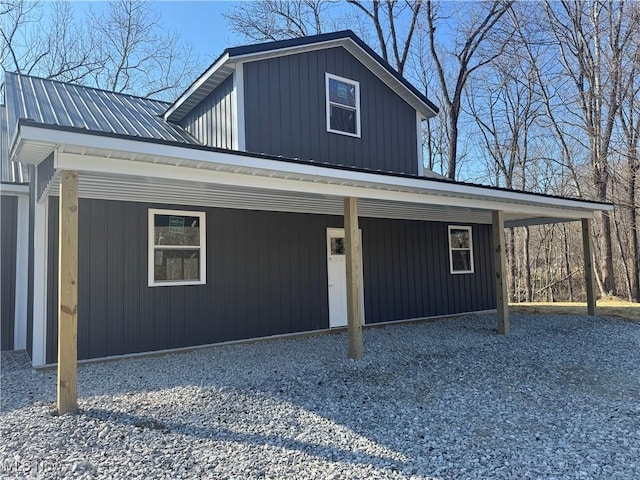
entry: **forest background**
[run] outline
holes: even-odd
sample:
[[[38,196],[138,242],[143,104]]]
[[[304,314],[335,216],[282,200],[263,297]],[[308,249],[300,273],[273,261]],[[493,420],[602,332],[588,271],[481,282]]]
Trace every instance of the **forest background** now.
[[[640,2],[590,0],[461,2],[392,0],[369,1],[335,0],[267,0],[213,3],[210,18],[198,14],[204,3],[121,0],[100,3],[3,0],[1,4],[1,64],[5,70],[172,101],[187,87],[226,46],[351,29],[441,108],[439,116],[423,124],[424,166],[451,179],[530,191],[614,203],[615,211],[598,214],[594,226],[596,276],[600,297],[616,296],[640,302],[640,74]],[[585,299],[580,224],[573,222],[506,229],[510,301],[579,301]],[[188,40],[190,11],[192,25],[210,25],[213,31],[223,25],[229,34],[222,45],[201,45]],[[168,29],[167,11],[177,12],[185,23],[181,29]]]

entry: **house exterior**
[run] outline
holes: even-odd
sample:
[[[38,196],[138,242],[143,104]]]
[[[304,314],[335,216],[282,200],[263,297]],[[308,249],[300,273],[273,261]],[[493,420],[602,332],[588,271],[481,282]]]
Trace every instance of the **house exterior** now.
[[[2,349],[26,349],[35,367],[61,362],[58,330],[66,314],[77,319],[77,359],[92,359],[170,350],[231,341],[324,330],[406,320],[496,309],[505,318],[503,227],[578,220],[588,227],[594,211],[611,209],[611,205],[449,181],[423,168],[421,123],[436,115],[439,109],[349,30],[311,37],[227,49],[173,104],[6,72],[2,115],[1,279]],[[64,307],[75,291],[78,309]],[[63,192],[70,185],[70,211]],[[77,234],[69,219],[77,215]]]

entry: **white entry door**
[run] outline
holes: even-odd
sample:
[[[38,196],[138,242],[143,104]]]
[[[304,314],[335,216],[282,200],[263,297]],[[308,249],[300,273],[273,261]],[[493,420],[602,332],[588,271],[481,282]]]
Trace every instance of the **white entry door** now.
[[[327,254],[328,276],[329,314],[329,324],[330,328],[347,327],[347,300],[346,267],[344,229],[327,228]],[[362,307],[363,317],[364,324],[364,309]],[[363,295],[361,301],[364,307]]]

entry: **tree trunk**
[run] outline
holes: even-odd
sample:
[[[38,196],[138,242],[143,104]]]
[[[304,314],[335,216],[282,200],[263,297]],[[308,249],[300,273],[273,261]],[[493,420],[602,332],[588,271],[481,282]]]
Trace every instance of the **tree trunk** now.
[[[573,302],[573,294],[572,279],[570,267],[569,250],[569,245],[566,227],[563,223],[564,248],[564,255],[565,267],[568,284],[568,290],[569,302]]]
[[[630,223],[632,239],[631,254],[632,259],[631,264],[631,282],[632,300],[636,302],[640,302],[640,233],[638,230],[638,208],[636,196],[636,188],[638,171],[634,167],[630,174],[629,197]]]
[[[449,135],[448,158],[448,166],[447,177],[452,180],[455,180],[456,176],[457,158],[458,127],[458,113],[453,110],[449,114]]]
[[[515,228],[508,228],[509,234],[508,257],[510,277],[509,280],[509,302],[520,302],[519,297],[517,293],[516,284],[517,275],[516,254]]]
[[[630,273],[629,266],[626,260],[624,251],[622,238],[620,232],[620,227],[619,222],[614,212],[614,223],[616,238],[620,255],[620,258],[625,276],[625,284],[627,292],[627,299],[632,302],[632,293],[631,278]]]
[[[529,227],[524,226],[523,247],[523,261],[525,272],[525,287],[526,291],[525,294],[527,302],[533,302],[533,289],[531,272],[530,257],[529,253],[530,245],[530,236]]]
[[[601,255],[604,261],[602,265],[602,281],[603,295],[608,296],[612,296],[616,294],[614,278],[613,251],[612,232],[611,219],[608,213],[602,212],[602,233],[600,238],[601,244]]]

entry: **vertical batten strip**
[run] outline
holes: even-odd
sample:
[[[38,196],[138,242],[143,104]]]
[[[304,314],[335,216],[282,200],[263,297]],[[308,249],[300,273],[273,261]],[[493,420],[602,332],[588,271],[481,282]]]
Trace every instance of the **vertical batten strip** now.
[[[584,265],[585,285],[587,304],[587,312],[589,316],[596,316],[596,296],[594,278],[593,255],[592,226],[592,219],[582,219],[582,233],[583,243]]]
[[[498,324],[497,329],[498,333],[504,335],[508,334],[510,329],[507,290],[507,276],[505,250],[504,223],[504,211],[492,211],[493,242],[495,273],[496,299]]]
[[[362,290],[361,263],[361,244],[358,223],[357,198],[347,197],[344,201],[344,218],[347,288],[348,347],[348,358],[359,361],[363,355],[362,322]]]
[[[78,237],[78,174],[74,171],[62,171],[60,175],[59,256],[58,335],[58,367],[57,404],[58,414],[75,413],[77,409],[77,309]]]

